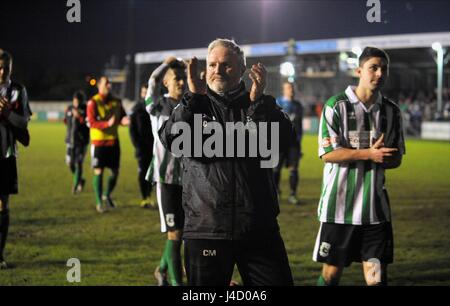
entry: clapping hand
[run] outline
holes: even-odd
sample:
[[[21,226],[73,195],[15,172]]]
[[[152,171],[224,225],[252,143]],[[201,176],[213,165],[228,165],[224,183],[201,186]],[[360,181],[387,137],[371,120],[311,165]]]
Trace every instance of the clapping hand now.
[[[204,79],[200,78],[198,71],[198,59],[195,57],[194,57],[187,62],[188,67],[187,70],[187,79],[189,91],[196,94],[206,94],[206,83]]]
[[[250,100],[253,102],[257,101],[262,95],[264,91],[266,84],[267,72],[263,64],[260,63],[252,65],[251,70],[249,74],[249,76],[253,83],[252,84],[250,91]]]

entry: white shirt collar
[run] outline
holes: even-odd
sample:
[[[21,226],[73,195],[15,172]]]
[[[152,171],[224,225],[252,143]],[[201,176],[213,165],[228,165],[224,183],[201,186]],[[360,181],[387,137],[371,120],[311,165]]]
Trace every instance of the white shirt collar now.
[[[355,94],[356,86],[353,86],[349,85],[345,91],[345,93],[351,103],[361,103],[364,107],[366,109],[365,104],[361,101],[359,99]],[[366,110],[368,111],[370,111],[375,105],[380,104],[381,104],[382,100],[382,96],[380,92],[374,104],[369,107],[370,108]]]

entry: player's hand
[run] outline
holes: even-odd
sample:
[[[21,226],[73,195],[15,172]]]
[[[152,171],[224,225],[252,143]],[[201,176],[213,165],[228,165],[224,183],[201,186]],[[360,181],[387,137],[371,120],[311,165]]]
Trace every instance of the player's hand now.
[[[376,163],[383,163],[388,157],[393,156],[394,152],[398,151],[397,150],[396,148],[386,148],[385,149],[383,139],[384,141],[384,134],[382,134],[380,138],[375,142],[369,150],[369,159]]]
[[[8,101],[5,97],[0,97],[0,111],[7,107],[8,107],[9,102]]]
[[[167,57],[164,61],[164,63],[169,65],[174,62],[177,61],[177,58],[173,56],[171,56]]]
[[[253,83],[250,90],[250,100],[253,102],[257,101],[262,95],[266,86],[266,82],[267,74],[266,70],[263,64],[259,63],[253,65],[249,74],[249,76]]]
[[[74,108],[72,109],[72,113],[75,118],[79,118],[80,117],[80,113],[79,113],[78,109]]]
[[[187,64],[187,79],[189,91],[196,94],[206,94],[206,84],[205,80],[200,78],[198,72],[198,58],[194,57],[188,61]]]
[[[120,123],[122,126],[128,126],[130,124],[130,120],[128,116],[124,116],[126,117],[123,117]]]
[[[0,97],[0,114],[7,114],[9,111],[9,107],[10,103],[8,101],[5,97]]]
[[[111,127],[116,124],[116,118],[114,114],[108,121],[108,127]]]
[[[379,138],[372,146],[372,148],[377,149],[384,147],[384,132]]]

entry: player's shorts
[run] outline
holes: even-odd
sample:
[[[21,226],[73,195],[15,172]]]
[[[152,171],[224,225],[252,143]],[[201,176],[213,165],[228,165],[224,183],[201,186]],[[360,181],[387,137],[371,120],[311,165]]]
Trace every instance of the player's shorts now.
[[[388,264],[393,262],[393,241],[392,226],[390,222],[383,222],[383,223],[371,225],[352,225],[328,223],[321,223],[316,242],[313,254],[313,261],[325,263],[330,265],[347,267],[353,262],[370,261],[374,259],[378,260],[381,264]]]
[[[83,163],[86,154],[87,146],[77,146],[67,145],[66,150],[66,164],[70,166],[72,166],[79,163]]]
[[[118,142],[112,146],[99,146],[91,145],[91,162],[92,168],[103,168],[118,169],[120,165],[120,146]]]
[[[164,232],[178,230],[182,230],[184,225],[184,212],[182,206],[182,186],[173,184],[166,184],[158,182],[157,184],[156,193],[160,216],[161,228],[161,232]]]
[[[16,157],[12,156],[8,158],[0,158],[0,195],[18,194],[18,177],[17,172]]]
[[[284,243],[279,233],[272,234],[262,234],[251,239],[247,240],[203,239],[184,239],[184,251],[187,276],[189,286],[226,286],[230,283],[235,265],[237,265],[239,271],[243,282],[245,286],[292,286],[293,282],[292,275]]]

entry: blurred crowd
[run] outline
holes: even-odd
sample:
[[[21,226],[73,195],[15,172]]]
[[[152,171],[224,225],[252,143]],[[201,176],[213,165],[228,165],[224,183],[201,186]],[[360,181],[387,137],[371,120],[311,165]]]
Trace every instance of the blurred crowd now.
[[[399,105],[403,113],[403,122],[405,133],[410,136],[420,137],[421,131],[421,124],[425,121],[450,121],[450,94],[443,94],[442,110],[442,114],[438,114],[437,109],[437,99],[435,94],[422,91],[416,91],[418,92],[408,93],[400,92],[397,96],[387,95]],[[323,106],[324,100],[317,97],[310,96],[308,97],[304,97],[305,107],[305,116],[316,117],[320,118],[321,113]]]
[[[450,101],[446,95],[444,95],[442,105],[442,114],[438,114],[437,109],[437,99],[435,94],[422,91],[408,94],[402,93],[399,94],[397,101],[403,113],[404,119],[403,117],[404,128],[407,135],[414,136],[420,136],[421,132],[421,124],[425,121],[450,121]]]

